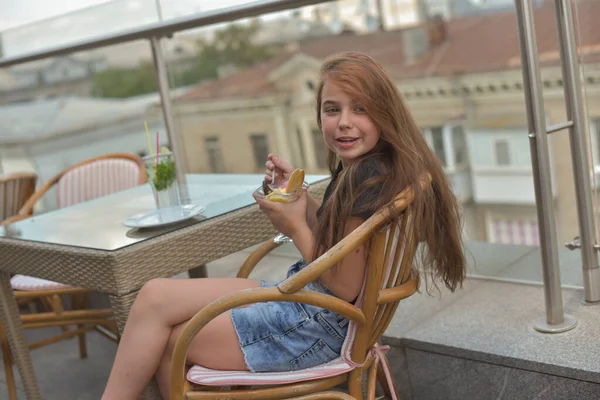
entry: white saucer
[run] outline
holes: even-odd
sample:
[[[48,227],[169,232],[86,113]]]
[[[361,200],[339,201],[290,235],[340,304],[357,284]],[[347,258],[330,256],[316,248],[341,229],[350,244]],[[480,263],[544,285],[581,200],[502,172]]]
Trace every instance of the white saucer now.
[[[141,214],[136,215],[129,218],[124,221],[124,226],[135,228],[146,228],[162,226],[172,224],[186,220],[201,214],[205,210],[205,206],[190,204],[184,204],[186,205],[175,206],[161,209],[157,209]]]

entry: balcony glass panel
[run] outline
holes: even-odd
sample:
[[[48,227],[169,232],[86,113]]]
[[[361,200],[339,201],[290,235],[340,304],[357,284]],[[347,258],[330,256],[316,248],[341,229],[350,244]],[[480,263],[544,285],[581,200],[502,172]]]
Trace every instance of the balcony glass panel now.
[[[256,157],[268,150],[313,174],[327,173],[324,157],[326,150],[319,137],[314,104],[318,68],[325,56],[352,49],[370,54],[387,69],[431,146],[443,164],[463,210],[465,243],[473,255],[471,274],[512,279],[529,270],[531,279],[539,281],[539,237],[515,12],[512,0],[491,4],[478,3],[463,9],[435,6],[429,14],[409,7],[390,7],[380,19],[373,3],[360,7],[353,1],[328,3],[177,33],[161,42],[167,65],[175,135],[182,148],[185,173],[258,173],[263,169]],[[43,182],[66,165],[108,151],[148,152],[142,123],[147,120],[152,134],[159,132],[161,145],[169,145],[148,41],[137,41],[0,70],[1,165],[4,173],[24,169],[37,170]],[[184,2],[145,0],[120,0],[1,32],[3,56],[12,56],[83,40],[244,2]],[[556,56],[558,48],[552,2],[534,3],[548,124],[564,121],[564,99]],[[577,223],[567,134],[559,133],[550,136],[551,160],[559,246],[577,234]],[[582,33],[592,149],[596,161],[599,157],[594,94],[595,36],[586,34],[588,15],[596,15],[595,2],[591,2],[578,26]],[[486,255],[514,254],[514,267],[522,260],[538,260],[498,273]],[[561,252],[561,268],[577,268],[576,253]],[[62,112],[73,112],[67,122],[62,120]],[[104,13],[119,15],[116,19],[101,18]],[[52,199],[43,206],[52,209]]]

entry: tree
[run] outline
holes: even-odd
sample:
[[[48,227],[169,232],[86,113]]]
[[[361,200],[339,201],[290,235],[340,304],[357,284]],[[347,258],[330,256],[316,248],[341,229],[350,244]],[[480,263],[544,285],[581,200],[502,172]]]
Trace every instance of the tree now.
[[[222,30],[215,32],[215,36],[213,41],[209,43],[205,41],[199,41],[199,55],[200,59],[209,59],[214,58],[218,60],[220,65],[232,65],[242,68],[246,68],[273,57],[274,50],[265,45],[258,45],[253,42],[260,29],[260,25],[257,21],[248,25],[236,24],[230,24]]]
[[[263,45],[257,45],[253,41],[260,29],[259,22],[254,22],[248,25],[238,24],[230,24],[220,30],[216,31],[212,42],[201,38],[197,43],[197,55],[188,68],[180,72],[173,73],[171,85],[176,87],[194,84],[203,80],[218,78],[219,67],[232,66],[239,68],[247,68],[272,57],[275,53],[276,49]],[[128,97],[157,91],[157,83],[152,62],[147,61],[132,69],[113,68],[97,73],[94,77],[94,95],[101,97]]]
[[[216,79],[219,74],[219,68],[230,66],[241,68],[247,68],[271,58],[276,54],[277,48],[255,44],[254,40],[260,29],[259,22],[254,22],[248,25],[238,24],[230,24],[224,28],[215,32],[213,40],[200,39],[197,43],[198,49],[198,55],[190,67],[174,78],[177,85],[189,85],[207,79]]]
[[[157,91],[157,82],[154,70],[154,64],[148,61],[140,62],[138,67],[133,69],[117,68],[111,68],[95,74],[93,80],[94,94],[98,97],[124,98]]]

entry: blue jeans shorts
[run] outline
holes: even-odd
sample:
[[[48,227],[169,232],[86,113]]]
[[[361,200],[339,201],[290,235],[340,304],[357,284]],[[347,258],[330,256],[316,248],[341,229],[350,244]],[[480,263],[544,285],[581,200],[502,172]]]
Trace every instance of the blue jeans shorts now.
[[[325,363],[339,357],[348,327],[348,319],[336,313],[319,307],[291,302],[264,302],[253,304],[243,308],[236,308],[231,310],[232,319],[248,369],[253,372],[280,372],[304,369]],[[331,295],[334,295],[317,280],[303,288]],[[306,266],[302,260],[289,267],[288,278]],[[261,287],[272,287],[278,284],[261,281]]]

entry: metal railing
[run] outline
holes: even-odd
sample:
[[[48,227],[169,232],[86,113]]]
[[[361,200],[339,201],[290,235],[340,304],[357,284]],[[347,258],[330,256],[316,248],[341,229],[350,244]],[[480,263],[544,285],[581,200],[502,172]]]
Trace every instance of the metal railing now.
[[[581,70],[579,65],[573,25],[573,12],[570,0],[555,0],[557,24],[560,47],[561,61],[568,121],[547,127],[544,107],[536,39],[532,0],[515,0],[517,14],[522,63],[522,69],[528,118],[530,143],[541,245],[542,266],[546,311],[546,317],[534,320],[534,328],[539,331],[553,333],[566,331],[575,327],[577,322],[573,316],[564,313],[561,290],[556,229],[553,213],[553,202],[548,143],[547,135],[565,129],[569,130],[581,241],[585,298],[587,302],[600,302],[600,277],[595,242],[594,218],[590,174],[591,167],[585,121],[585,103],[583,99],[581,81]]]

